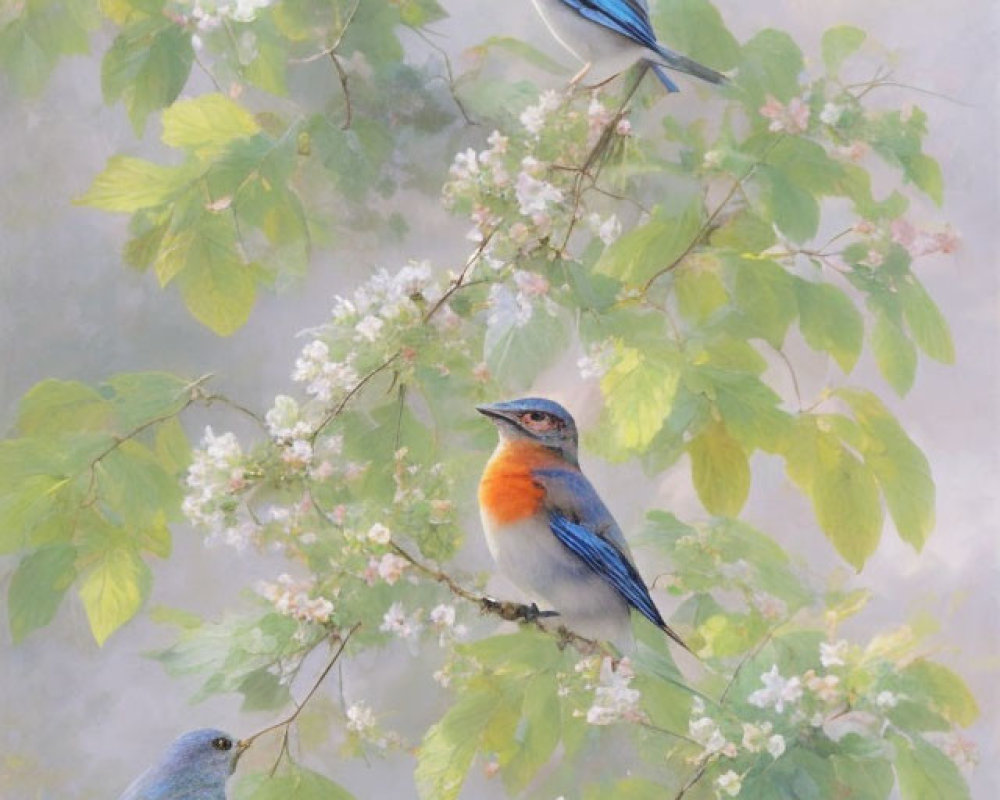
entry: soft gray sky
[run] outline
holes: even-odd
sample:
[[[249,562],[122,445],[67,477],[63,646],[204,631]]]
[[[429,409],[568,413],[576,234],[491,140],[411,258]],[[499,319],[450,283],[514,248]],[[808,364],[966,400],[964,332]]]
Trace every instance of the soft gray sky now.
[[[827,0],[779,0],[766,6],[722,0],[716,3],[740,39],[769,24],[789,29],[816,59],[821,31],[838,22],[857,23],[894,54],[899,79],[963,101],[965,106],[901,90],[884,90],[886,102],[917,101],[931,116],[927,150],[941,160],[947,184],[944,211],[918,202],[911,213],[918,222],[948,218],[963,235],[962,248],[954,258],[921,262],[919,273],[953,325],[959,363],[950,369],[922,360],[915,388],[907,398],[893,400],[866,356],[853,381],[878,387],[930,459],[938,486],[938,528],[919,558],[889,531],[858,583],[874,588],[877,599],[848,632],[860,637],[929,610],[944,623],[936,655],[970,680],[985,712],[973,731],[983,757],[973,782],[977,799],[999,797],[996,678],[1000,614],[998,546],[1000,527],[1000,425],[998,263],[998,4],[989,0]],[[246,328],[225,341],[193,324],[174,293],[160,293],[151,278],[130,273],[120,264],[125,218],[70,205],[113,152],[139,153],[121,107],[106,108],[100,101],[98,60],[79,58],[61,64],[48,91],[38,101],[21,101],[0,81],[0,135],[6,154],[0,174],[0,422],[9,423],[19,395],[47,376],[96,380],[118,371],[159,368],[192,375],[215,371],[224,390],[257,408],[266,408],[274,394],[288,389],[288,371],[300,344],[294,333],[322,319],[345,276],[379,263],[393,267],[412,255],[454,264],[465,248],[462,225],[422,208],[423,224],[402,247],[321,256],[302,287],[277,297],[264,295]],[[92,643],[78,602],[70,601],[51,628],[11,649],[4,626],[0,635],[0,753],[36,758],[43,790],[33,798],[113,797],[138,768],[181,730],[207,724],[245,733],[270,719],[240,715],[234,698],[219,698],[192,708],[185,703],[195,684],[173,681],[140,653],[169,642],[169,632],[143,618],[132,622],[99,651]],[[174,559],[159,567],[151,603],[188,607],[209,615],[241,606],[241,588],[278,570],[278,565],[227,551],[204,551],[195,538],[179,531]],[[821,536],[803,498],[784,479],[778,462],[760,460],[746,517],[779,537],[821,573],[837,561]],[[658,486],[638,482],[635,469],[598,464],[584,455],[584,462],[626,529],[638,522],[642,509],[663,505],[687,519],[702,516],[683,467],[673,470]],[[450,0],[453,18],[437,27],[453,54],[491,33],[511,33],[552,48],[526,0],[501,4],[477,0]],[[374,658],[346,669],[348,689],[357,699],[379,697],[382,709],[405,702],[403,694],[381,692],[404,674],[405,658]],[[398,758],[389,770],[356,762],[338,770],[338,779],[363,796],[410,796],[408,762]],[[827,379],[826,366],[803,348],[794,355],[807,361],[807,396]],[[470,531],[470,558],[488,565],[477,531]],[[568,404],[585,419],[592,406],[586,393]],[[559,371],[542,378],[539,388],[557,394]],[[474,783],[466,796],[482,798],[491,790]],[[155,148],[156,122],[151,122],[146,148]],[[0,585],[12,562],[0,560]],[[377,685],[367,677],[377,667]]]

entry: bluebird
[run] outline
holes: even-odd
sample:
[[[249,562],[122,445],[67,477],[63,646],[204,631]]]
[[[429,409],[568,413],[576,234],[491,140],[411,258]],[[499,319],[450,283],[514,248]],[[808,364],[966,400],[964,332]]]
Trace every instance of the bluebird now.
[[[118,800],[226,800],[226,781],[235,769],[238,758],[245,748],[226,733],[213,729],[202,729],[185,733],[173,742],[158,763],[136,779]]]
[[[583,636],[612,642],[624,650],[632,646],[630,608],[635,609],[687,650],[685,643],[666,625],[634,563],[622,531],[579,466],[577,430],[572,416],[559,404],[544,398],[526,398],[476,407],[479,412],[491,418],[499,431],[499,444],[485,468],[479,487],[479,504],[488,547],[501,572],[523,591],[557,611],[560,623]]]
[[[583,66],[570,82],[576,85],[592,68],[597,67],[605,80],[640,61],[650,64],[660,80],[670,92],[680,91],[672,80],[665,68],[688,74],[714,84],[726,83],[727,79],[723,74],[665,47],[658,42],[650,20],[646,0],[531,0],[554,38]]]

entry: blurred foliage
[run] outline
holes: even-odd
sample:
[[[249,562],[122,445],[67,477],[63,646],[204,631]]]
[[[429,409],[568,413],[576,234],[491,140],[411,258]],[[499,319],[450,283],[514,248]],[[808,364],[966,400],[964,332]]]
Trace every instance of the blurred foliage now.
[[[823,34],[819,75],[787,34],[769,28],[740,43],[708,0],[659,0],[653,11],[668,43],[735,77],[710,100],[696,91],[668,98],[636,72],[602,92],[548,92],[498,74],[498,64],[517,60],[527,74],[559,72],[559,64],[520,41],[496,36],[471,50],[468,69],[457,75],[423,29],[446,13],[434,0],[30,1],[6,8],[0,21],[0,61],[16,87],[37,93],[59,58],[85,52],[95,29],[114,30],[101,70],[104,99],[124,105],[138,137],[155,116],[171,154],[164,162],[116,154],[77,202],[131,217],[124,261],[177,289],[194,318],[222,336],[244,325],[260,292],[293,279],[350,233],[405,237],[408,225],[393,208],[398,191],[442,192],[446,207],[471,221],[472,253],[448,271],[420,262],[374,273],[314,328],[293,369],[298,396],[278,395],[251,443],[208,429],[193,452],[179,418],[191,405],[233,404],[196,382],[160,373],[117,374],[101,385],[46,379],[23,397],[12,435],[0,444],[0,552],[19,558],[8,588],[9,623],[15,641],[48,624],[74,586],[99,644],[142,609],[151,585],[150,556],[170,557],[171,525],[182,514],[216,545],[280,550],[294,572],[258,586],[259,613],[208,621],[178,610],[156,609],[155,618],[178,629],[175,644],[155,655],[172,674],[204,676],[198,696],[240,692],[247,710],[282,708],[306,659],[361,623],[346,652],[410,650],[453,700],[416,746],[415,782],[422,798],[453,799],[477,762],[513,796],[817,798],[968,798],[963,769],[973,757],[959,731],[976,720],[977,705],[959,675],[925,657],[929,625],[918,620],[859,643],[838,638],[840,623],[863,610],[869,594],[814,576],[765,533],[738,519],[752,488],[756,452],[775,455],[814,510],[818,529],[857,572],[880,544],[887,516],[904,542],[919,551],[934,527],[935,489],[927,459],[874,390],[848,382],[866,348],[897,395],[913,387],[920,354],[942,363],[955,360],[947,324],[913,270],[917,259],[954,250],[951,228],[918,229],[905,215],[915,192],[942,203],[942,170],[922,148],[928,117],[918,108],[885,109],[871,102],[883,78],[852,84],[840,74],[867,56],[865,31],[844,25]],[[588,456],[639,461],[651,477],[686,468],[708,518],[694,525],[653,510],[641,535],[643,573],[681,601],[671,621],[704,662],[698,679],[682,678],[660,633],[637,621],[638,651],[619,661],[605,644],[571,646],[533,625],[499,633],[475,612],[484,577],[457,569],[476,474],[494,437],[473,406],[529,388],[542,370],[580,350],[580,379],[599,386],[604,411],[583,442]],[[345,708],[325,707],[301,728],[341,723],[346,758],[413,747],[361,700]],[[293,760],[286,744],[274,769],[238,781],[237,798],[347,798],[347,791]],[[803,397],[786,345],[795,336],[836,365],[836,378],[816,398]],[[181,99],[193,69],[202,72],[215,90]],[[702,103],[705,115],[688,123],[670,113],[677,103]],[[406,55],[426,45],[436,57],[416,67]],[[330,746],[321,735],[302,739],[303,748]],[[831,227],[849,209],[850,227]]]

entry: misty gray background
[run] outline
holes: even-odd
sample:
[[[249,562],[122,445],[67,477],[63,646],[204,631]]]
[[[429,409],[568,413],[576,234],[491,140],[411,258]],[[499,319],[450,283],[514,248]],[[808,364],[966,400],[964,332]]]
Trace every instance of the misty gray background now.
[[[1000,410],[997,272],[998,204],[997,86],[998,4],[989,0],[827,0],[780,0],[766,4],[716,0],[727,22],[742,40],[768,24],[790,30],[815,61],[823,29],[843,21],[861,26],[893,54],[899,79],[959,99],[964,105],[897,90],[880,90],[885,101],[911,100],[929,111],[931,130],[926,149],[942,162],[947,187],[943,212],[918,202],[910,213],[915,222],[949,219],[963,236],[957,256],[919,261],[917,270],[953,326],[959,363],[949,368],[921,360],[915,388],[905,400],[893,397],[866,355],[852,380],[879,390],[930,458],[938,488],[938,527],[919,558],[888,529],[858,583],[876,592],[869,609],[845,628],[857,640],[930,611],[943,625],[927,648],[970,680],[984,713],[972,731],[983,760],[972,778],[974,798],[999,797],[997,695],[1000,620],[998,547],[1000,467]],[[350,253],[318,254],[304,283],[280,295],[263,295],[245,329],[221,340],[191,320],[174,291],[160,292],[152,276],[136,275],[120,263],[127,217],[71,206],[70,198],[82,192],[112,153],[157,154],[158,121],[151,116],[145,143],[136,144],[121,106],[106,108],[100,100],[98,56],[65,60],[40,100],[22,100],[0,79],[0,423],[11,423],[18,398],[35,382],[49,376],[95,381],[118,371],[161,368],[192,376],[215,371],[220,389],[261,411],[289,386],[289,370],[301,343],[294,334],[326,317],[333,294],[375,265],[394,268],[410,257],[430,257],[442,268],[461,262],[465,227],[423,202],[408,241],[384,250],[359,240]],[[237,697],[216,698],[192,708],[186,702],[198,682],[173,680],[141,653],[170,643],[172,632],[140,616],[98,649],[90,637],[79,601],[71,594],[53,625],[14,648],[0,624],[0,794],[5,798],[113,798],[178,732],[207,724],[245,735],[275,717],[239,714]],[[212,617],[247,606],[244,588],[281,570],[281,563],[223,549],[206,551],[190,531],[176,531],[174,558],[157,566],[151,605],[174,605]],[[343,689],[349,701],[365,699],[412,738],[419,730],[406,722],[442,704],[446,696],[413,668],[404,648],[390,648],[346,665]],[[777,459],[758,458],[746,519],[773,533],[822,575],[841,564],[817,530],[806,501],[785,479]],[[647,507],[668,507],[687,520],[703,517],[682,463],[656,484],[641,479],[634,468],[602,465],[584,454],[584,464],[627,531],[635,529]],[[439,40],[454,55],[492,33],[509,33],[530,40],[562,58],[525,1],[451,0]],[[340,762],[332,745],[328,760],[315,763],[362,797],[413,797],[410,758]],[[584,423],[594,416],[599,395],[595,384],[582,387],[569,363],[544,375],[537,389],[565,401]],[[802,359],[806,398],[839,374],[792,339],[792,360]],[[469,798],[499,797],[499,782],[487,782],[475,771],[464,793]],[[470,525],[467,561],[482,569],[489,564],[478,530]],[[218,428],[235,427],[232,416],[214,412],[188,425],[193,434],[208,421]],[[4,593],[14,561],[0,558],[0,588]],[[683,100],[697,105],[707,100],[687,84]],[[427,51],[414,42],[413,58],[424,59]]]

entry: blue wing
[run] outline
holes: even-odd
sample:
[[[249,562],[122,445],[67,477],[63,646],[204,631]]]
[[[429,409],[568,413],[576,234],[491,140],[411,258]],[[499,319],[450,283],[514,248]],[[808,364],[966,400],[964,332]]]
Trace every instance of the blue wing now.
[[[551,530],[561,543],[582,560],[596,573],[613,586],[626,601],[659,628],[666,629],[666,625],[654,603],[643,580],[629,560],[614,544],[579,524],[571,521],[557,512],[549,511],[549,522]]]
[[[650,22],[647,8],[643,0],[561,0],[582,16],[622,35],[637,43],[654,50],[659,50],[655,33]]]

